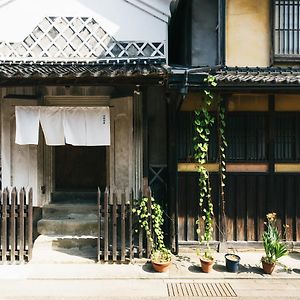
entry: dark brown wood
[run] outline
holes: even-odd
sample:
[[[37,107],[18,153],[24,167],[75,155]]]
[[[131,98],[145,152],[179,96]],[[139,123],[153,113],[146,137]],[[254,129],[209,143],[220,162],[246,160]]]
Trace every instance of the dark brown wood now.
[[[258,184],[256,188],[257,190],[257,210],[256,208],[257,216],[257,235],[256,239],[259,241],[262,240],[262,236],[264,231],[264,224],[266,212],[267,192],[267,176],[259,176],[257,179]]]
[[[296,181],[294,176],[289,176],[287,179],[285,191],[285,215],[284,226],[283,231],[284,229],[284,235],[285,239],[289,241],[294,240],[293,237],[294,230],[293,229],[293,221],[295,214],[295,205],[294,196],[295,198],[294,190],[295,192],[294,186]]]
[[[33,192],[32,188],[30,188],[28,198],[28,260],[31,260],[32,256],[33,242]]]
[[[117,195],[115,191],[113,194],[113,199],[112,216],[112,226],[113,224],[112,233],[113,237],[112,254],[112,259],[113,261],[117,261]]]
[[[77,190],[81,189],[93,191],[97,185],[102,189],[105,189],[106,179],[106,147],[98,146],[89,147],[81,146],[64,145],[55,147],[55,188],[58,190]]]
[[[246,236],[245,240],[250,241],[255,241],[255,231],[256,211],[256,204],[255,202],[257,189],[256,188],[256,176],[249,176],[246,187],[247,194],[246,195],[246,233],[245,231]]]
[[[177,110],[177,104],[179,101],[178,95],[176,93],[172,93],[168,95],[167,108],[167,134],[168,144],[167,154],[168,160],[167,164],[168,166],[168,178],[167,185],[168,201],[169,205],[168,209],[168,213],[170,217],[169,223],[170,239],[170,244],[173,252],[176,253],[178,252],[178,215],[177,182],[177,167],[176,144]]]
[[[101,259],[100,250],[101,252],[101,243],[100,245],[101,239],[101,205],[101,191],[99,187],[98,186],[97,203],[97,211],[98,227],[97,244],[97,258],[99,262]]]
[[[144,233],[141,227],[142,226],[139,226],[138,233],[138,257],[141,258],[143,257],[143,237]],[[144,196],[143,195],[142,191],[139,191],[139,195],[138,199],[142,199],[140,198]]]
[[[7,216],[8,218],[7,211],[7,206],[9,199],[8,201],[9,196],[9,192],[7,188],[5,188],[3,193],[2,200],[2,215],[1,234],[2,253],[2,262],[4,262],[4,264],[7,260]]]
[[[26,193],[24,188],[22,188],[19,193],[19,208],[18,213],[19,219],[18,217],[19,223],[19,261],[23,261],[24,259],[24,228],[25,230],[24,221],[24,217],[25,199],[25,193]]]
[[[296,197],[295,206],[295,239],[296,241],[300,241],[300,176],[297,176],[295,179],[295,199]]]
[[[105,189],[104,198],[104,261],[108,261],[108,247],[109,239],[108,241],[109,236],[108,232],[109,226],[108,228],[109,223],[108,225],[109,220],[108,215],[108,206],[109,196],[109,192],[108,188]]]
[[[241,176],[236,178],[237,182],[236,187],[237,187],[236,208],[237,206],[236,226],[236,232],[237,240],[241,241],[245,240],[246,222],[247,221],[245,217],[246,209],[245,205],[246,201],[245,196],[245,185],[246,179],[245,181],[245,176]]]
[[[132,219],[133,219],[132,215],[133,203],[132,204],[133,198],[133,189],[129,195],[129,213],[128,211],[129,219],[129,257],[130,261],[132,261],[134,257],[134,253],[133,236],[134,233],[133,228],[133,224]]]
[[[14,187],[11,193],[11,200],[10,223],[10,261],[13,262],[15,261],[16,249],[16,207],[17,195],[17,191]]]
[[[121,196],[121,261],[123,262],[125,261],[126,247],[125,248],[126,244],[126,224],[125,220],[126,218],[126,214],[125,197],[125,191]]]
[[[152,232],[152,210],[151,205],[152,207],[152,201],[151,196],[152,198],[151,191],[150,187],[149,186],[146,190],[145,197],[147,197],[147,204],[149,215],[148,219],[149,225],[149,231]],[[152,243],[148,236],[147,237],[147,254],[146,254],[148,258],[151,256]]]

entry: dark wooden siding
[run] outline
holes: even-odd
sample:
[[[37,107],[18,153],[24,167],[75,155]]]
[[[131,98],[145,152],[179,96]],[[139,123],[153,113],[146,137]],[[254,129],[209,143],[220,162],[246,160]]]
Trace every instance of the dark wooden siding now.
[[[260,241],[263,233],[266,213],[276,211],[278,215],[278,224],[283,234],[285,225],[290,225],[286,232],[286,240],[300,241],[300,174],[278,174],[274,175],[273,185],[268,174],[242,173],[228,173],[225,193],[226,197],[226,214],[227,240],[232,241]],[[179,241],[192,241],[197,240],[196,229],[196,221],[199,215],[197,173],[179,173],[179,226],[178,231],[179,237]],[[218,195],[215,191],[213,195],[216,222],[218,219]],[[218,226],[215,226],[214,236],[217,241],[219,238]],[[214,187],[217,182],[217,176],[213,176],[212,183],[213,190],[216,191]],[[273,191],[272,196],[268,193],[270,183]]]
[[[276,168],[277,164],[291,163],[300,164],[300,112],[274,112],[274,122],[271,122],[271,114],[267,112],[233,112],[226,115],[227,122],[226,135],[228,144],[227,153],[227,163],[239,164],[243,167],[244,162],[256,166],[263,163],[266,168],[255,173],[247,171],[236,173],[236,171],[227,173],[225,190],[226,212],[226,227],[227,241],[260,241],[264,228],[265,217],[268,212],[276,212],[278,216],[278,226],[288,241],[300,241],[300,173],[293,173],[289,171],[279,172]],[[197,241],[196,228],[196,221],[199,216],[198,177],[196,172],[179,172],[178,179],[179,222],[178,223],[179,241]],[[193,113],[181,112],[179,117],[178,142],[178,162],[192,162],[190,158],[193,153],[193,127],[192,123]],[[215,207],[215,218],[217,223],[219,219],[218,205],[219,201],[218,188],[218,177],[217,173],[212,173],[212,182],[213,200]],[[213,139],[210,152],[211,162],[216,158],[216,138]],[[218,240],[220,236],[218,225],[215,229],[215,239]],[[286,231],[284,225],[289,225]],[[269,157],[274,153],[274,158]]]
[[[178,123],[179,125],[177,129],[177,156],[179,162],[194,162],[194,150],[193,137],[195,136],[194,125],[194,112],[180,112],[178,116]],[[214,162],[217,158],[217,147],[216,126],[216,122],[211,131],[211,136],[209,148],[209,161]]]

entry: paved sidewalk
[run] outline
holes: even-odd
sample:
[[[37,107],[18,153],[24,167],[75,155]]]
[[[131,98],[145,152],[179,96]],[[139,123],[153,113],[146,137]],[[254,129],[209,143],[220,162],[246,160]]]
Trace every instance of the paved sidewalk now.
[[[86,263],[78,264],[43,264],[31,263],[20,265],[0,265],[0,300],[9,299],[39,299],[43,300],[74,299],[170,299],[170,286],[179,284],[186,293],[177,293],[182,297],[176,297],[172,299],[202,299],[192,293],[192,288],[208,288],[208,294],[203,298],[214,299],[213,294],[208,295],[219,285],[229,284],[236,297],[227,297],[223,299],[300,299],[300,252],[293,252],[281,259],[282,266],[277,266],[272,275],[267,275],[262,272],[260,265],[260,259],[264,252],[260,251],[246,251],[237,253],[242,258],[239,273],[230,273],[225,271],[225,264],[224,253],[216,253],[216,261],[213,271],[208,274],[202,273],[199,264],[199,259],[194,252],[183,253],[173,257],[173,265],[167,273],[157,273],[153,271],[151,265],[145,261],[138,261],[132,264],[125,265],[117,264]]]

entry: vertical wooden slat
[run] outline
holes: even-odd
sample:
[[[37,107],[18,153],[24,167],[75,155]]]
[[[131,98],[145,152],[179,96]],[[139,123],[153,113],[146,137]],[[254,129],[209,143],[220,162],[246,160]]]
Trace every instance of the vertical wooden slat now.
[[[263,175],[258,177],[257,194],[257,239],[258,241],[262,240],[262,236],[263,234],[265,225],[264,224],[266,212],[266,203],[267,191],[268,185],[267,176],[268,175],[264,176]]]
[[[3,199],[2,212],[2,222],[1,235],[2,253],[2,262],[6,262],[7,258],[7,216],[7,206],[9,193],[7,189],[7,188],[3,191],[2,195]]]
[[[22,188],[19,193],[19,209],[18,213],[19,219],[19,260],[22,261],[24,260],[24,208],[25,194],[25,190],[26,189]]]
[[[138,238],[138,254],[139,258],[142,258],[143,256],[143,234],[144,232],[140,225],[139,227]],[[138,199],[142,199],[140,198],[144,196],[143,195],[141,191],[139,191],[139,195]]]
[[[300,241],[300,178],[299,174],[296,178],[295,185],[295,195],[296,199],[295,204],[295,233],[296,241]]]
[[[132,261],[134,257],[134,253],[133,236],[133,224],[132,220],[133,216],[132,217],[133,202],[132,204],[133,198],[133,190],[131,190],[131,191],[129,194],[129,209],[128,213],[129,219],[128,227],[129,233],[129,257],[130,261]]]
[[[28,259],[29,261],[32,257],[33,239],[33,191],[31,187],[29,191],[28,202]]]
[[[247,175],[245,176],[246,180],[246,187],[247,191],[246,198],[247,209],[246,214],[246,225],[247,223],[246,230],[246,240],[249,241],[254,241],[255,239],[255,230],[256,210],[256,206],[255,202],[256,198],[256,192],[257,188],[256,183],[256,175]]]
[[[145,195],[147,198],[147,203],[149,215],[148,219],[149,223],[149,231],[152,232],[152,211],[151,206],[152,198],[151,200],[152,195],[151,194],[151,190],[149,186],[146,190],[146,195]],[[147,238],[147,257],[149,258],[151,254],[152,244],[152,243],[148,237]]]
[[[113,235],[113,246],[112,250],[113,252],[112,257],[113,261],[116,261],[117,259],[117,195],[115,191],[113,194],[113,207],[112,211],[113,223],[112,221],[113,227],[112,233]]]
[[[125,203],[125,192],[124,192],[121,197],[121,261],[125,262],[126,247],[124,246],[126,246],[125,242],[126,238],[126,233],[125,235],[126,229],[126,224],[125,220],[126,216]]]
[[[288,176],[286,184],[285,195],[285,219],[284,226],[289,225],[287,226],[289,227],[285,228],[286,240],[291,241],[293,241],[293,217],[295,212],[294,209],[294,199],[295,195],[293,193],[294,190],[293,187],[296,181],[295,180],[295,176]]]
[[[230,240],[234,240],[234,229],[235,209],[235,201],[234,197],[235,193],[235,179],[233,174],[228,174],[227,176],[227,180],[225,188],[225,195],[226,203],[225,201],[226,207],[226,220],[227,236],[227,240],[232,241]]]
[[[14,262],[15,261],[16,249],[16,209],[17,191],[15,187],[14,187],[11,193],[11,203],[10,208],[11,206],[10,217],[10,258],[11,262]]]
[[[101,251],[101,243],[100,245],[101,239],[101,205],[101,192],[99,187],[98,186],[97,203],[97,211],[98,227],[97,244],[97,260],[100,261],[101,257],[100,253]]]
[[[245,240],[246,222],[246,209],[245,205],[246,201],[245,196],[245,175],[237,177],[237,195],[236,199],[237,211],[237,221],[236,219],[237,226],[236,231],[237,229],[237,241],[241,241]]]
[[[107,187],[104,194],[104,261],[108,261],[108,209],[109,191]]]

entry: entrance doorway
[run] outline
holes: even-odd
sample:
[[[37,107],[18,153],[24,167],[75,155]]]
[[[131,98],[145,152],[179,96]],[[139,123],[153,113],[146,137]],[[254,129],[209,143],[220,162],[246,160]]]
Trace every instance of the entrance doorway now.
[[[100,187],[102,191],[106,185],[106,146],[78,146],[67,145],[63,146],[55,146],[55,191],[96,191],[97,187]]]

